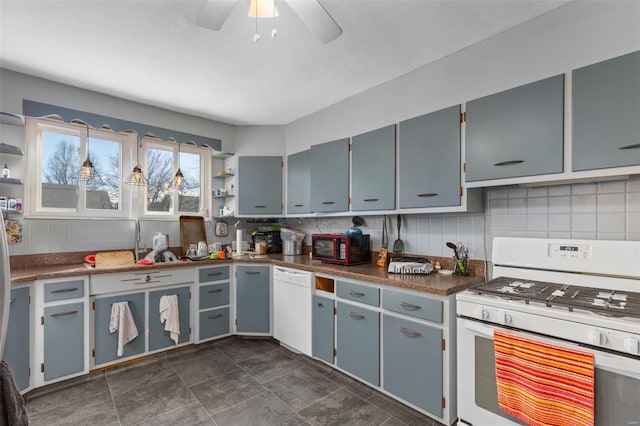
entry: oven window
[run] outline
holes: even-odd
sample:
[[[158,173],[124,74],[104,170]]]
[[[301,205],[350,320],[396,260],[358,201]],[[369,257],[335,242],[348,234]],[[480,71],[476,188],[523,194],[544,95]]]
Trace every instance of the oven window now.
[[[607,426],[612,425],[640,425],[640,380],[635,378],[602,369],[596,365],[595,374],[595,425]],[[495,414],[513,421],[515,424],[526,425],[526,424],[501,410],[498,403],[495,370],[494,345],[493,340],[475,335],[475,372],[476,376],[474,381],[475,391],[475,401],[476,405]]]

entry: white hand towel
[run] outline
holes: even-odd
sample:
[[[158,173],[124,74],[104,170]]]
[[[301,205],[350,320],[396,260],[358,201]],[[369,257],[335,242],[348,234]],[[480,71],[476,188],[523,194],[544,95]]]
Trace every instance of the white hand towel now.
[[[130,310],[128,302],[123,302],[113,303],[111,313],[109,328],[110,333],[119,332],[118,339],[117,356],[122,356],[124,352],[124,346],[138,336],[138,331],[134,320]]]
[[[165,330],[170,332],[170,337],[175,343],[177,346],[180,333],[178,299],[177,295],[165,295],[160,298],[159,306],[160,322],[165,324]]]

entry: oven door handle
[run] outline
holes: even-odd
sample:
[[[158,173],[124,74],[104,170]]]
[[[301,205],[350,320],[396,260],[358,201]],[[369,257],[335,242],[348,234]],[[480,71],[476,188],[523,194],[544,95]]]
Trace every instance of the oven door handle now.
[[[495,327],[490,327],[475,321],[464,319],[464,327],[469,330],[475,333],[480,334],[493,340],[493,334]]]

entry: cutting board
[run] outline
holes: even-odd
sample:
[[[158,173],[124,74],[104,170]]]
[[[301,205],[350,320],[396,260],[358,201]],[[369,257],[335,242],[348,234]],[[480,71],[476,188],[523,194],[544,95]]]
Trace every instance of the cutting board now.
[[[126,266],[135,264],[133,252],[131,251],[108,251],[106,252],[100,252],[96,253],[95,258],[95,267],[98,268],[103,267]]]

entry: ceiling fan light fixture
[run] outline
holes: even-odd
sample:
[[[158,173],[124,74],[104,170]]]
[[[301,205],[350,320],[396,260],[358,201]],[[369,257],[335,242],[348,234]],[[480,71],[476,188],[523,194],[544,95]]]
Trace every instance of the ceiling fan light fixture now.
[[[275,7],[275,0],[251,0],[250,7],[249,6],[248,16],[254,18],[270,18],[279,16],[277,9]]]

